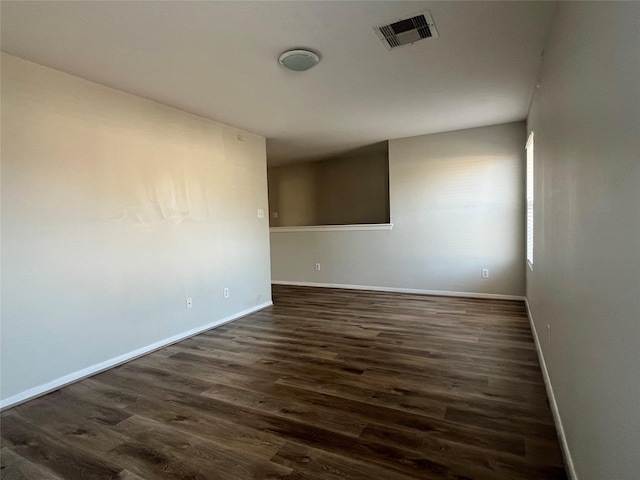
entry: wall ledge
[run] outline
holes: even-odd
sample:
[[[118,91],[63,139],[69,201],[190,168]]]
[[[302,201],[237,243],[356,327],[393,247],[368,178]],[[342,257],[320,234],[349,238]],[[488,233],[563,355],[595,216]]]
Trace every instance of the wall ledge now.
[[[334,231],[373,231],[392,230],[394,224],[390,223],[384,224],[360,224],[338,225],[325,225],[303,226],[273,227],[269,229],[271,233],[309,232],[320,232],[325,231],[329,232]]]
[[[0,400],[0,410],[4,410],[18,405],[66,386],[130,361],[191,337],[246,316],[269,307],[273,305],[272,300],[196,328],[180,333],[146,346],[105,361],[85,368],[30,389],[4,399]]]

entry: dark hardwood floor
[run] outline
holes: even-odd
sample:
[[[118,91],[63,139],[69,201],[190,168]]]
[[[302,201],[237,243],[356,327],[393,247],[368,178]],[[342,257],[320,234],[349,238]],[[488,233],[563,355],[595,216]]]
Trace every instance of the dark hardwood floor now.
[[[522,302],[452,298],[356,291],[274,286],[275,306],[174,345],[1,413],[2,479],[291,479],[565,479],[562,459],[525,310]]]

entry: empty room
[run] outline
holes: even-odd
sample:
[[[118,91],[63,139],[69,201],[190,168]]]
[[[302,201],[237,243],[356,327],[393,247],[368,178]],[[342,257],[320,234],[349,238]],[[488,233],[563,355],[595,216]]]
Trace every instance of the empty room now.
[[[0,1],[1,304],[0,309],[0,479],[261,479],[640,480],[640,2],[465,1]]]

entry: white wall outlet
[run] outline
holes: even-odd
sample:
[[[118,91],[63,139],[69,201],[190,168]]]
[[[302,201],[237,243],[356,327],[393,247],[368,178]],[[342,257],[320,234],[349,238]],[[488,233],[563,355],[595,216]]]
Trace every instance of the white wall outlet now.
[[[192,309],[193,305],[192,302],[192,298],[190,297],[186,299],[186,309]]]
[[[278,213],[279,212],[275,211],[273,212],[272,213],[272,218],[277,219],[278,217]]]
[[[321,270],[321,266],[320,263],[315,263],[315,271],[319,271]]]
[[[264,218],[265,214],[264,210],[262,209],[258,209],[257,212],[257,218],[261,219]]]
[[[225,299],[230,297],[230,291],[228,287],[225,287],[223,290],[223,296]]]
[[[489,269],[485,269],[487,268],[483,269],[482,268],[481,274],[482,278],[486,279],[489,278]]]

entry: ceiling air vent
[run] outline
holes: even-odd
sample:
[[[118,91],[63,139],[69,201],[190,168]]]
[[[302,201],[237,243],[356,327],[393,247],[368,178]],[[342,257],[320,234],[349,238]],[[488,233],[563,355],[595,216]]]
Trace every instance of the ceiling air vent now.
[[[438,37],[438,34],[429,11],[424,11],[414,16],[398,20],[392,23],[379,26],[374,28],[378,36],[388,49],[392,49],[401,46],[414,43],[427,38]]]

